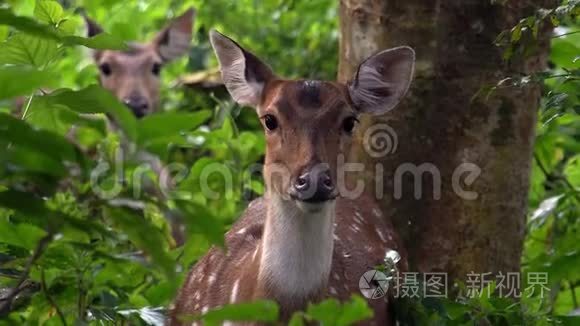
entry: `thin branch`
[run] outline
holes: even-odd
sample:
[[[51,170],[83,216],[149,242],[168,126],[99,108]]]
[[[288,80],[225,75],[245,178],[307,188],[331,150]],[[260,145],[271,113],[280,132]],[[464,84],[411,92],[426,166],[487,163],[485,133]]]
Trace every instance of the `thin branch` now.
[[[534,154],[534,158],[537,163],[539,167],[542,171],[544,175],[548,178],[550,177],[563,181],[567,188],[573,193],[574,197],[578,200],[580,200],[580,193],[572,183],[564,176],[560,175],[556,175],[549,173],[541,161],[539,157],[535,152]]]
[[[27,102],[27,104],[24,110],[22,115],[21,120],[25,120],[27,113],[30,107],[32,101],[34,97],[34,93],[32,93],[29,98]]]
[[[547,178],[552,176],[547,170],[543,164],[539,157],[535,152],[534,154],[534,158],[538,166],[541,170],[543,173]]]
[[[67,325],[65,316],[54,300],[50,295],[48,292],[47,286],[46,285],[44,269],[41,269],[41,287],[42,291],[47,299],[51,305],[56,311],[61,320],[62,324],[65,326]]]
[[[575,285],[570,281],[569,280],[569,285],[571,293],[574,309],[578,309],[579,307],[579,305],[577,297],[575,291]]]
[[[553,38],[557,38],[564,37],[566,36],[575,34],[580,33],[580,31],[573,31],[575,32],[570,32],[557,35],[552,37]]]
[[[20,277],[15,287],[14,286],[6,296],[4,302],[0,303],[0,312],[9,311],[11,305],[14,298],[24,289],[23,284],[28,277],[31,269],[33,265],[36,261],[42,254],[44,250],[50,242],[52,240],[53,234],[49,233],[40,240],[37,245],[27,262],[25,268]]]

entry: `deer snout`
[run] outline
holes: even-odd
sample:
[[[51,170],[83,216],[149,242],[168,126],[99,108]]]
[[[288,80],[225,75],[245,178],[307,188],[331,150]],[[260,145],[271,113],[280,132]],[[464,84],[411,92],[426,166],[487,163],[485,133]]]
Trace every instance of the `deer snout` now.
[[[327,168],[320,169],[314,168],[304,172],[295,179],[291,191],[291,195],[294,199],[306,202],[315,203],[322,202],[334,199],[337,197],[334,184],[331,177],[330,170]]]
[[[132,111],[137,118],[141,118],[147,114],[150,106],[148,101],[144,96],[136,95],[132,95],[128,97],[127,97],[123,100],[124,104],[128,106]]]

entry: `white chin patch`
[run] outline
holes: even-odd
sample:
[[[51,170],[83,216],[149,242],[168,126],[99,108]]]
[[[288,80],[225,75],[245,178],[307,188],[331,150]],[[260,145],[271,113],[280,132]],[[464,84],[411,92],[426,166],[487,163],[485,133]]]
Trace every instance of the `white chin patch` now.
[[[298,200],[295,200],[296,204],[298,208],[305,212],[313,213],[322,211],[323,210],[330,205],[333,201],[333,200],[315,203],[311,203]]]

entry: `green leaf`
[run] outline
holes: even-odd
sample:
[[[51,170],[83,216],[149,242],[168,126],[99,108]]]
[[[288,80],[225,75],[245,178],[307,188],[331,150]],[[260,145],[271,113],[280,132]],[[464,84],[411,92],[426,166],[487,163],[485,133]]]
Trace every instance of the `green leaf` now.
[[[57,42],[53,40],[20,33],[14,35],[0,45],[0,64],[12,64],[31,65],[41,69],[52,60],[54,59],[58,51],[57,46]]]
[[[42,130],[36,130],[26,123],[7,114],[0,114],[0,138],[4,141],[12,143],[15,147],[20,146],[52,158],[60,162],[65,161],[73,162],[78,161],[78,159],[75,147],[63,137],[54,133]]]
[[[567,326],[575,326],[580,325],[580,316],[554,316],[554,320],[556,325]]]
[[[580,186],[580,155],[577,155],[568,160],[564,169],[564,174],[568,180],[574,187],[579,188]]]
[[[224,242],[224,226],[222,221],[209,210],[205,207],[192,202],[178,200],[175,202],[186,215],[182,218],[187,225],[190,233],[203,235],[210,243],[223,246]]]
[[[123,51],[129,49],[123,40],[115,36],[105,33],[101,33],[97,35],[89,38],[77,36],[64,36],[62,39],[63,43],[70,46],[79,45],[85,46],[89,48],[102,50],[106,49]]]
[[[193,113],[172,112],[150,115],[145,117],[138,122],[138,127],[140,138],[140,143],[144,144],[157,138],[162,138],[178,134],[184,131],[188,131],[198,127],[210,117],[211,117],[211,112],[206,110]]]
[[[0,41],[4,41],[8,36],[9,35],[9,31],[8,26],[0,26]]]
[[[304,314],[301,312],[297,312],[293,314],[288,324],[290,326],[303,326],[305,325],[304,320]]]
[[[261,300],[249,303],[229,304],[207,312],[201,318],[204,322],[210,325],[215,325],[220,324],[225,321],[243,322],[244,321],[274,322],[278,320],[279,308],[277,304],[272,301]]]
[[[67,170],[60,160],[40,151],[30,150],[30,147],[6,145],[7,144],[2,144],[2,148],[0,148],[0,167],[3,166],[12,174],[24,174],[32,182],[35,174],[60,178],[64,177],[68,172]]]
[[[67,110],[67,108],[59,106],[50,106],[45,96],[38,96],[33,98],[29,109],[25,118],[27,122],[36,127],[54,132],[63,135],[67,133],[71,126],[62,122],[59,116],[61,112]],[[73,114],[71,111],[67,111]]]
[[[341,305],[336,299],[332,298],[316,304],[310,304],[307,309],[307,314],[309,317],[318,321],[325,325],[351,325],[357,322],[372,318],[373,312],[368,306],[367,302],[359,296],[353,295],[350,301],[346,302]]]
[[[309,304],[307,311],[307,315],[325,325],[336,325],[337,320],[339,316],[341,307],[337,299],[331,298],[316,304]]]
[[[520,25],[518,25],[512,29],[511,36],[511,42],[513,43],[517,43],[521,38],[522,30],[522,26]]]
[[[349,302],[343,304],[342,311],[337,321],[337,325],[351,325],[357,322],[372,318],[373,316],[373,310],[369,308],[367,302],[359,296],[354,295]]]
[[[126,106],[122,105],[113,94],[99,86],[93,85],[77,91],[66,89],[62,89],[54,92],[48,96],[50,105],[64,105],[74,111],[81,113],[104,113],[110,115],[113,119],[123,130],[128,138],[132,140],[137,140],[136,119]]]
[[[2,238],[0,238],[0,242],[24,248],[28,250],[33,250],[36,246],[39,240],[46,235],[46,232],[36,226],[29,224],[22,223],[20,224],[15,224],[5,221],[0,220],[0,234],[2,234]]]
[[[150,256],[156,266],[162,269],[167,276],[172,277],[175,273],[175,264],[168,252],[169,246],[161,230],[157,228],[149,221],[143,217],[142,212],[138,212],[125,207],[112,207],[110,206],[105,208],[105,212],[108,217],[118,225],[119,229],[126,233],[130,240],[136,247],[141,249]]]
[[[32,67],[20,66],[12,66],[10,67],[0,67],[0,100],[12,98],[18,96],[29,95],[34,91],[40,88],[54,86],[57,80],[56,74],[46,71],[40,71]]]
[[[36,5],[34,11],[34,16],[43,22],[55,25],[60,22],[63,17],[63,9],[61,5],[57,1],[49,0],[37,0]]]
[[[40,24],[34,20],[30,18],[26,17],[17,16],[12,12],[8,9],[0,8],[0,25],[10,26],[20,31],[40,37],[54,40],[58,40],[59,36],[57,32],[51,26],[44,24]]]
[[[568,68],[580,68],[580,60],[574,61],[577,56],[580,55],[580,45],[577,43],[580,38],[567,37],[563,38],[556,38],[552,40],[552,45],[550,53],[550,58],[553,62],[555,64],[561,67]]]
[[[0,206],[1,206],[18,211],[28,216],[46,216],[48,211],[45,205],[43,200],[31,194],[19,191],[13,190],[8,190],[0,192]]]

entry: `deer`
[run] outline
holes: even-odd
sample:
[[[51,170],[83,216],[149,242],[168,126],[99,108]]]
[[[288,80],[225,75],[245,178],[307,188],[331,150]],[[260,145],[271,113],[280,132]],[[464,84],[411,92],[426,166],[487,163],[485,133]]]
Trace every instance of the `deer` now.
[[[191,8],[180,16],[174,19],[161,30],[148,42],[144,43],[130,42],[126,51],[111,50],[97,50],[93,52],[93,59],[99,70],[99,81],[102,87],[110,91],[123,103],[130,109],[137,118],[141,118],[156,111],[159,105],[160,75],[164,65],[187,54],[190,47],[195,10]],[[88,37],[93,37],[103,32],[103,28],[90,18],[85,15],[85,20]]]
[[[212,309],[225,305],[267,299],[279,303],[281,320],[287,322],[294,312],[304,310],[308,304],[330,297],[343,301],[359,291],[360,276],[382,263],[386,252],[394,249],[403,257],[401,270],[406,268],[406,253],[390,219],[384,216],[375,200],[368,194],[353,199],[343,195],[336,178],[341,168],[339,157],[345,155],[354,144],[352,137],[361,114],[383,114],[394,108],[402,99],[408,90],[414,70],[415,56],[412,48],[403,46],[381,51],[362,62],[349,83],[313,80],[291,80],[278,77],[269,66],[229,37],[212,29],[210,40],[218,60],[223,81],[230,95],[239,105],[254,107],[264,129],[266,144],[263,172],[265,187],[265,195],[249,203],[245,211],[225,235],[225,248],[213,247],[191,269],[170,310],[169,325],[181,325],[190,315],[190,322]],[[367,301],[374,312],[372,319],[364,323],[374,325],[388,325],[393,323],[391,299]]]
[[[118,100],[126,105],[138,120],[159,110],[159,97],[161,84],[160,77],[164,65],[185,55],[189,52],[192,36],[192,29],[196,12],[194,8],[190,8],[185,12],[172,20],[149,41],[144,43],[132,42],[127,43],[128,49],[123,51],[115,50],[96,50],[92,52],[92,57],[99,71],[98,79],[101,86],[111,92]],[[133,156],[141,163],[148,163],[156,175],[160,178],[163,173],[163,164],[157,156],[143,150],[138,150]],[[178,217],[169,217],[173,238],[178,246],[183,243],[183,226]],[[85,23],[88,37],[93,37],[103,32],[104,28],[84,14]],[[145,179],[144,190],[162,198],[165,198],[165,194]],[[121,148],[124,153],[132,153],[132,144],[129,144],[127,139],[121,136]],[[107,129],[111,131],[121,131],[113,119],[107,119]],[[95,118],[88,113],[82,116],[89,119]],[[74,128],[68,137],[74,139]],[[173,187],[173,183],[166,186]]]

